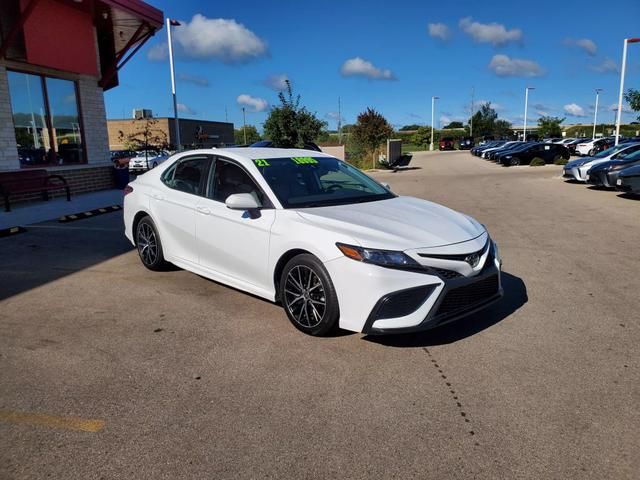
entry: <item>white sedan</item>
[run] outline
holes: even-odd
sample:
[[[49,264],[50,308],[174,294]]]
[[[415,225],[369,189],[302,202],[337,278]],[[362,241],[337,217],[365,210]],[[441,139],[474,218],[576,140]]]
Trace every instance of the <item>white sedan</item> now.
[[[169,154],[164,151],[157,152],[153,151],[139,151],[135,156],[130,158],[129,163],[129,170],[132,172],[143,172],[156,167],[165,161],[169,158]]]
[[[487,306],[502,296],[499,253],[485,228],[473,218],[425,200],[399,196],[349,164],[317,151],[269,148],[232,148],[209,150],[195,150],[174,155],[167,162],[132,181],[125,190],[124,213],[125,235],[137,247],[142,263],[151,270],[162,270],[168,263],[272,301],[280,302],[293,326],[310,335],[325,335],[336,327],[368,334],[416,331],[435,327]]]
[[[587,182],[587,172],[593,167],[599,164],[612,160],[625,158],[628,155],[640,150],[640,143],[622,143],[615,146],[611,147],[591,157],[583,158],[570,161],[563,168],[563,176],[578,181]]]

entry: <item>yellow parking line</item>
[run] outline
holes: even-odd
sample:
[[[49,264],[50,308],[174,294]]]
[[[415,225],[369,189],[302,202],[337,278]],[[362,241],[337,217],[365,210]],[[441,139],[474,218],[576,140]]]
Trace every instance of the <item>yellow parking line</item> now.
[[[72,430],[76,430],[95,433],[100,431],[105,427],[105,422],[101,420],[70,417],[53,416],[39,413],[25,412],[0,408],[0,421],[18,424],[23,424],[37,426],[42,426]]]

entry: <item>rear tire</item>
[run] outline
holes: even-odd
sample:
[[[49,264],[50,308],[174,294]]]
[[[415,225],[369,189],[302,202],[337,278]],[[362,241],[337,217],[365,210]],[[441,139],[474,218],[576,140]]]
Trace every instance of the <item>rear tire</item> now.
[[[149,216],[145,216],[137,225],[135,235],[137,249],[141,261],[146,268],[153,271],[161,271],[166,270],[169,265],[164,258],[161,241],[154,223]]]
[[[323,336],[332,332],[338,326],[339,310],[337,296],[332,282],[323,264],[314,256],[310,254],[301,254],[289,260],[283,269],[279,285],[279,297],[286,314],[293,325],[302,332],[314,336]]]

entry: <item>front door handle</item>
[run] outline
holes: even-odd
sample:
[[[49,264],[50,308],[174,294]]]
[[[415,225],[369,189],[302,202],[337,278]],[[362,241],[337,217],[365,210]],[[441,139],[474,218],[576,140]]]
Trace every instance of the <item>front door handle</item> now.
[[[196,206],[196,211],[204,215],[210,215],[211,213],[210,209],[206,207],[198,206]]]

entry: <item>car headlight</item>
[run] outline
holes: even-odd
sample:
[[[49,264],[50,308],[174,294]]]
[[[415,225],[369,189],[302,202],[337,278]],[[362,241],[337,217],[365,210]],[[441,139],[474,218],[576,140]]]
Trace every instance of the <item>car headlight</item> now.
[[[380,250],[367,248],[339,243],[335,243],[339,250],[347,257],[354,260],[386,267],[397,268],[411,268],[420,267],[420,264],[404,253],[400,251]]]
[[[512,155],[508,155],[504,157],[507,159],[511,159],[512,157]]]

